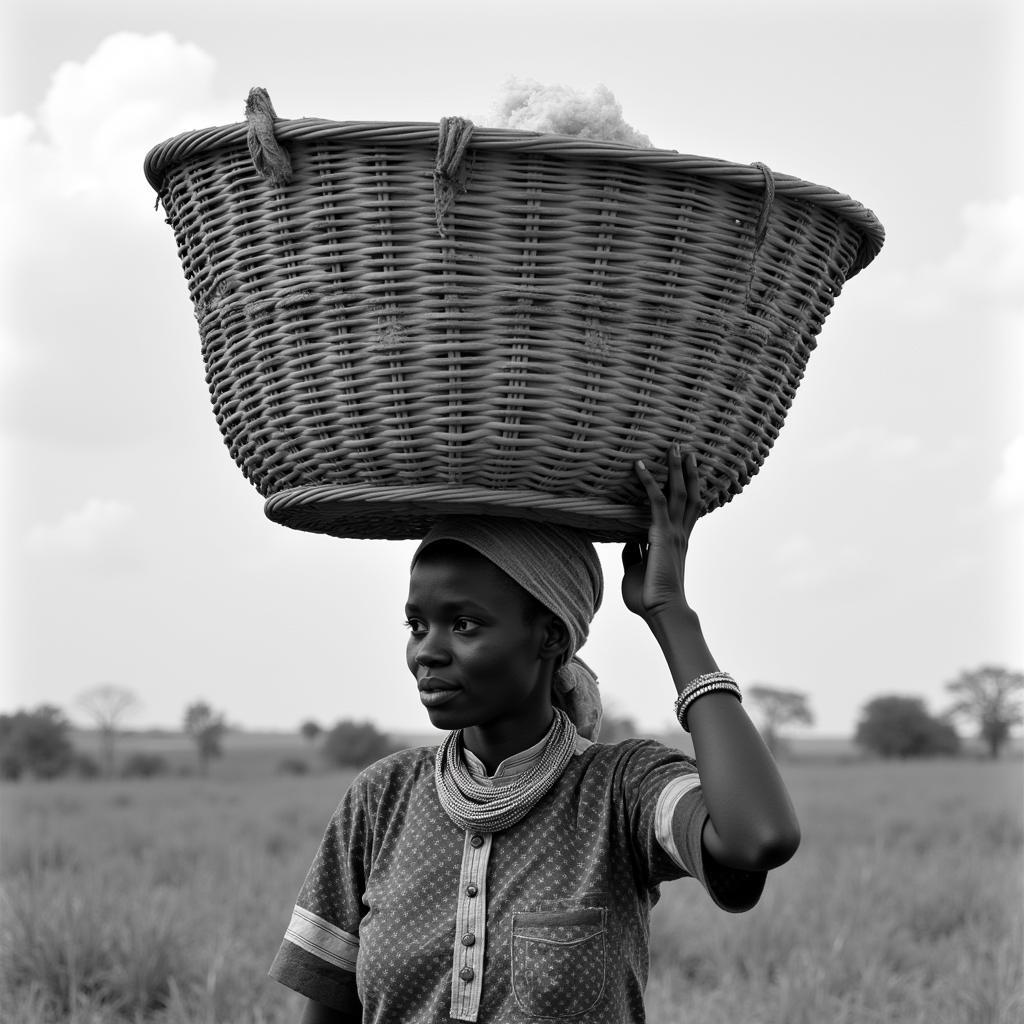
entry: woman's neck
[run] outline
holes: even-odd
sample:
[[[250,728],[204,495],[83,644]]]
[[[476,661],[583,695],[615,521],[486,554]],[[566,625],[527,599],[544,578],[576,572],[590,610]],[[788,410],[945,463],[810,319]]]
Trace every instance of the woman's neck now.
[[[554,715],[553,707],[549,703],[540,714],[525,722],[521,721],[514,723],[503,722],[493,726],[483,725],[468,727],[463,730],[462,737],[463,745],[483,763],[488,775],[493,775],[501,762],[539,743],[551,728]]]

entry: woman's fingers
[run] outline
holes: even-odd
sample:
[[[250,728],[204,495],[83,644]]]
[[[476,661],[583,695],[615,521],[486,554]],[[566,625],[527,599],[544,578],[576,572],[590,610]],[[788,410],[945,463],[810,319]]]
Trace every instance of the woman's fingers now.
[[[670,519],[675,522],[683,521],[687,503],[687,483],[684,473],[682,454],[678,445],[673,445],[669,454],[667,493]]]
[[[669,450],[667,480],[664,489],[659,487],[654,477],[641,460],[636,463],[636,471],[646,491],[655,521],[682,523],[689,531],[699,517],[702,504],[701,482],[694,453],[683,454],[677,444]]]
[[[684,468],[684,475],[686,479],[686,493],[687,497],[684,518],[684,522],[688,530],[692,529],[700,515],[702,506],[702,486],[697,464],[696,454],[689,452],[686,458]]]
[[[666,497],[658,486],[657,482],[643,461],[637,461],[635,465],[636,472],[647,494],[651,509],[654,522],[667,521],[668,513]]]

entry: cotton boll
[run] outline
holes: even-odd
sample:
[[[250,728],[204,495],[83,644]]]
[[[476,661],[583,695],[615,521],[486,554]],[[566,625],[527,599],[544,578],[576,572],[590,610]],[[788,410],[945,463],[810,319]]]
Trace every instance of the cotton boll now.
[[[599,84],[589,96],[565,86],[546,86],[534,81],[512,78],[506,85],[504,94],[495,107],[491,126],[563,135],[585,139],[623,143],[639,148],[654,148],[651,140],[624,121],[621,106],[606,86]]]

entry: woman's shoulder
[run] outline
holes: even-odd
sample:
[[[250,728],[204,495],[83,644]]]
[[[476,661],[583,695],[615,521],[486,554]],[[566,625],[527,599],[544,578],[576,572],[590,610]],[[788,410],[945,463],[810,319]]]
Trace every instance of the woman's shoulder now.
[[[686,751],[667,744],[660,740],[649,737],[633,736],[612,742],[594,741],[583,741],[589,743],[588,749],[593,748],[596,754],[607,757],[623,757],[634,756],[638,753],[644,753],[688,757]]]
[[[390,788],[394,786],[408,783],[424,777],[433,777],[437,746],[422,746],[399,750],[387,755],[361,770],[356,776],[352,784],[353,788],[370,789]]]
[[[696,766],[694,760],[684,751],[651,738],[633,737],[611,743],[593,742],[582,753],[593,770],[647,772],[669,764],[689,768]]]
[[[418,747],[396,751],[359,770],[352,778],[332,816],[333,825],[349,831],[359,822],[373,822],[378,816],[380,810],[399,807],[413,797],[417,790],[428,786],[433,787],[433,770],[435,747]]]

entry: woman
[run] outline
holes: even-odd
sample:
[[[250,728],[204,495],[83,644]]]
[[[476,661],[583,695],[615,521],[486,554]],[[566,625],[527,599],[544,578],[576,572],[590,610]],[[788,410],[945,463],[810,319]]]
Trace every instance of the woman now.
[[[654,741],[630,740],[612,746],[594,743],[601,713],[595,678],[575,655],[602,597],[601,569],[592,545],[573,531],[521,522],[462,519],[439,524],[417,549],[410,576],[408,661],[431,722],[449,733],[440,747],[400,752],[360,773],[332,819],[302,889],[271,975],[308,997],[302,1024],[347,1024],[363,1020],[397,1022],[571,1020],[604,1024],[644,1020],[649,912],[664,881],[689,875],[701,881],[716,904],[733,913],[755,905],[769,870],[791,858],[799,843],[799,825],[773,760],[740,704],[738,686],[715,664],[684,591],[684,558],[701,503],[696,461],[674,450],[664,494],[642,462],[636,466],[653,511],[647,546],[625,547],[622,592],[626,605],[647,622],[664,652],[677,690],[676,715],[693,736],[695,761]]]

